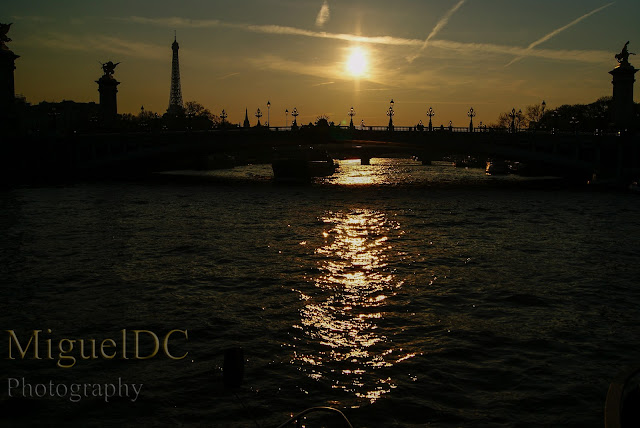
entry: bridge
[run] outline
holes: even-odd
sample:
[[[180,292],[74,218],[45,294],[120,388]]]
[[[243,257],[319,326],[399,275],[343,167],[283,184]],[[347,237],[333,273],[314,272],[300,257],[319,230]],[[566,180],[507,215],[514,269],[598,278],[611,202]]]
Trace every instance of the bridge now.
[[[278,150],[288,147],[310,146],[327,151],[334,159],[357,158],[365,160],[375,157],[416,157],[423,160],[438,160],[444,157],[465,157],[471,155],[481,159],[491,158],[512,160],[544,167],[545,171],[553,170],[562,175],[589,177],[594,173],[614,178],[631,179],[640,175],[640,137],[636,135],[624,135],[597,133],[568,133],[532,131],[510,132],[479,127],[470,132],[468,128],[437,128],[432,131],[418,129],[414,127],[397,127],[391,132],[384,127],[359,129],[339,127],[288,129],[264,128],[166,132],[142,132],[29,136],[10,138],[4,146],[5,173],[13,177],[51,179],[61,176],[131,177],[161,171],[191,169],[213,169],[251,163],[270,163]]]

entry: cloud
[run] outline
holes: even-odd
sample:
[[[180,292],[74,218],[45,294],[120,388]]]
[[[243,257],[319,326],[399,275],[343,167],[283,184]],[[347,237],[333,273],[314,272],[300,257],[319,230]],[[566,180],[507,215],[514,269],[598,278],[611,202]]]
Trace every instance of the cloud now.
[[[16,21],[30,21],[39,23],[48,22],[52,22],[55,20],[51,17],[43,16],[24,16],[14,15],[13,14],[12,19]]]
[[[327,82],[323,82],[316,84],[312,85],[312,87],[314,87],[323,86],[328,85],[336,83],[333,81],[329,81]]]
[[[318,14],[316,18],[316,26],[318,27],[322,27],[329,20],[330,14],[329,6],[326,0],[324,0],[324,1]]]
[[[527,51],[530,50],[543,43],[565,30],[572,27],[590,16],[614,4],[616,2],[611,2],[594,10],[583,15],[566,25],[555,30],[547,34],[546,35],[530,44],[527,48]],[[508,63],[505,67],[507,67],[518,61],[522,59],[522,57],[515,57],[512,61]]]
[[[149,18],[133,16],[126,18],[115,18],[138,24],[158,25],[173,28],[187,27],[192,28],[227,28],[262,34],[286,35],[337,40],[369,44],[390,46],[423,47],[426,40],[401,38],[392,36],[364,36],[349,34],[309,30],[294,27],[274,25],[258,25],[224,22],[217,20],[192,20],[181,18]],[[430,46],[458,53],[460,57],[489,54],[501,54],[515,56],[598,63],[611,56],[608,52],[589,50],[562,50],[540,49],[533,47],[523,47],[494,44],[469,43],[430,39],[428,43]]]
[[[217,78],[219,79],[217,80],[222,80],[241,74],[238,72],[234,72],[227,74]]]
[[[101,55],[107,53],[138,58],[155,59],[166,59],[167,55],[165,47],[103,35],[88,35],[82,36],[59,33],[50,33],[45,37],[32,37],[29,42],[30,43],[57,49],[91,52]]]

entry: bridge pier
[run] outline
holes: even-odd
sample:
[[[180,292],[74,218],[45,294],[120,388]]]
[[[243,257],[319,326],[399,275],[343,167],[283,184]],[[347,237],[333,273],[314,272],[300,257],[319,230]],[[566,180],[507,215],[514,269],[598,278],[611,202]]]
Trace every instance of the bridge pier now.
[[[370,165],[370,159],[372,159],[368,156],[361,156],[361,165]]]

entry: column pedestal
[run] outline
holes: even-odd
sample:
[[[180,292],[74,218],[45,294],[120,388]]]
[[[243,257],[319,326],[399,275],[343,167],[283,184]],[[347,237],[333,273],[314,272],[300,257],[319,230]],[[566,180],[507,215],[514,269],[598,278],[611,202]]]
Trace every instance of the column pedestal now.
[[[14,80],[15,60],[20,57],[15,54],[4,45],[0,43],[0,120],[4,121],[14,114],[15,104],[15,93]]]
[[[613,87],[612,114],[611,119],[615,127],[619,130],[626,130],[630,129],[634,126],[635,114],[635,107],[633,97],[633,88],[635,80],[634,74],[639,71],[627,62],[618,66],[609,72],[613,77],[612,83]]]
[[[95,82],[99,84],[100,102],[100,111],[101,121],[105,124],[112,124],[117,119],[117,87],[120,83],[111,76],[103,75],[100,79]]]

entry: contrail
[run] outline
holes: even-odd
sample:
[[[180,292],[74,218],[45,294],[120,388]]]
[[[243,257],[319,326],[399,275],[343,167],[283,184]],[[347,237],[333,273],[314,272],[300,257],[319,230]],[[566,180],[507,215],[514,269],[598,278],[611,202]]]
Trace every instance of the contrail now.
[[[525,51],[526,52],[532,49],[548,40],[552,38],[561,32],[577,24],[583,20],[594,14],[599,12],[608,7],[614,4],[616,2],[611,2],[592,11],[585,14],[566,25],[555,30],[547,34],[541,38],[535,41],[528,46]],[[504,66],[507,67],[520,60],[524,57],[520,56],[513,59],[513,60]]]
[[[439,33],[439,31],[447,25],[452,15],[464,4],[466,0],[460,0],[457,4],[444,15],[437,23],[423,43],[418,52],[411,56],[406,59],[410,62],[413,62],[419,55],[428,45],[430,41],[433,37]]]
[[[329,6],[326,0],[325,0],[322,5],[320,10],[316,18],[316,26],[321,27],[327,22],[330,16],[330,13]]]

